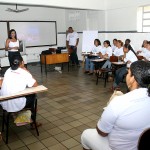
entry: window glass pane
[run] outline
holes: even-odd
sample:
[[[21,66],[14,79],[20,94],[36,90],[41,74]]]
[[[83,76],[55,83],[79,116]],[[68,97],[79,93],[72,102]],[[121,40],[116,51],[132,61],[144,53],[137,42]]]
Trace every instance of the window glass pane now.
[[[150,11],[150,6],[145,6],[144,8],[144,12],[146,12]]]
[[[143,20],[143,25],[150,25],[150,20]]]
[[[143,16],[144,19],[146,19],[150,18],[150,13],[144,13]]]
[[[143,27],[143,32],[150,32],[150,27]]]

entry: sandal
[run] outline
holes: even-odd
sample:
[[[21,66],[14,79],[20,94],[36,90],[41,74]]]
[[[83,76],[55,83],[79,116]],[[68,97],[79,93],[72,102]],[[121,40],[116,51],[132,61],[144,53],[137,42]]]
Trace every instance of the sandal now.
[[[33,131],[35,128],[35,124],[32,122],[30,125],[32,126],[30,127]],[[36,122],[36,126],[38,127],[42,126],[42,123]]]

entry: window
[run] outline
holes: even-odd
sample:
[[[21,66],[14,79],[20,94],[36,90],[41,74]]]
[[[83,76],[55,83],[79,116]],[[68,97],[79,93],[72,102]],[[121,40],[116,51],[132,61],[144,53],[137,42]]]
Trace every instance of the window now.
[[[144,7],[139,7],[137,13],[137,31],[140,32],[150,32],[150,6],[142,6]]]

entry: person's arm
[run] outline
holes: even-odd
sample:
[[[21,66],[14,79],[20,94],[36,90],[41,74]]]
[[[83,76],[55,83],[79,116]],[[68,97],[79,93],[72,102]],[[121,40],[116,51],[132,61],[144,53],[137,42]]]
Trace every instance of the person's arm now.
[[[97,124],[96,129],[98,133],[99,134],[104,137],[107,136],[108,136],[109,132],[110,134],[111,132],[114,127],[116,121],[118,117],[117,112],[116,114],[116,109],[118,108],[117,104],[118,106],[118,102],[117,100],[116,102],[114,97],[113,101],[111,101],[102,114],[100,119],[99,120]]]
[[[9,45],[10,40],[8,39],[6,40],[5,49],[6,51],[10,50]]]
[[[24,64],[23,62],[21,68],[26,71],[30,74],[29,79],[28,83],[29,82],[31,81],[31,82],[35,81],[34,82],[30,87],[37,87],[38,85],[37,81],[36,80],[31,74],[29,71],[30,70],[26,70],[28,69],[24,66]],[[30,85],[30,83],[27,84]],[[30,78],[31,78],[31,79],[30,80]]]
[[[79,42],[79,37],[76,41],[76,43],[75,47],[77,47]]]
[[[66,47],[69,48],[70,48],[69,43],[70,42],[66,40]]]
[[[108,133],[106,133],[102,132],[96,125],[96,129],[98,133],[99,134],[104,137],[108,136]]]

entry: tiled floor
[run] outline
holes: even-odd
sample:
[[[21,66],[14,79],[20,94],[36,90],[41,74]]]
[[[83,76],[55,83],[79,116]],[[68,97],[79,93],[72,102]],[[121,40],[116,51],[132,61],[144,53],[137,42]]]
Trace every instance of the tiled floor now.
[[[44,71],[42,75],[40,72],[40,65],[38,64],[33,65],[28,65],[28,69],[29,69],[40,84],[42,84],[48,88],[48,92],[38,94],[38,113],[37,120],[44,124],[39,128],[40,136],[36,136],[36,132],[30,129],[29,126],[16,127],[13,123],[11,124],[9,140],[9,144],[5,146],[4,142],[0,142],[0,150],[9,150],[7,149],[16,150],[52,150],[81,150],[80,137],[83,130],[89,128],[94,128],[102,112],[104,107],[112,94],[109,90],[113,82],[108,82],[106,88],[104,88],[104,80],[99,80],[99,85],[96,85],[96,78],[94,75],[90,76],[85,74],[83,74],[82,67],[71,67],[69,72],[67,72],[67,67],[64,68],[62,74],[56,71],[50,71],[46,77]],[[125,92],[125,86],[126,85],[122,84],[124,90]]]

